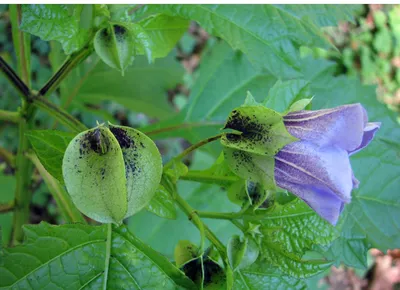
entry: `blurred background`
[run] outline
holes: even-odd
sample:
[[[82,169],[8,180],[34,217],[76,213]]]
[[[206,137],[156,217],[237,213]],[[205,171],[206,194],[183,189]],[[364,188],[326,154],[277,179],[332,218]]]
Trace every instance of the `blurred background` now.
[[[147,126],[161,119],[167,119],[183,108],[187,103],[193,84],[198,77],[198,68],[208,51],[218,40],[211,37],[195,23],[191,23],[190,27],[167,58],[161,59],[150,65],[145,58],[138,57],[133,67],[128,70],[122,79],[118,71],[112,71],[94,56],[86,60],[61,86],[51,97],[51,101],[62,106],[88,126],[92,126],[97,122],[105,121],[137,128]],[[346,22],[340,23],[338,27],[325,28],[324,32],[337,49],[328,50],[301,48],[302,55],[328,59],[337,63],[336,75],[343,74],[360,78],[364,84],[376,86],[376,98],[393,110],[400,113],[400,5],[361,5],[353,23]],[[373,249],[369,253],[368,269],[362,270],[345,267],[334,267],[328,272],[308,280],[309,289],[400,289],[400,251],[395,249],[385,254]],[[128,221],[130,227],[143,239],[154,247],[168,256],[167,247],[171,248],[182,236],[182,228],[186,237],[197,235],[197,231],[183,224],[184,218],[180,217],[177,222],[165,221],[144,211]],[[46,42],[32,35],[31,40],[32,54],[31,58],[32,84],[33,89],[39,89],[66,58],[57,42]],[[0,202],[6,202],[13,198],[15,183],[12,164],[5,162],[7,153],[15,153],[17,149],[18,133],[16,126],[3,121],[0,125],[0,148],[7,148],[0,156]],[[64,223],[57,211],[57,207],[40,175],[35,173],[32,185],[33,201],[31,205],[31,223],[38,223],[43,220],[52,223]],[[199,208],[207,206],[207,210],[218,210],[224,202],[218,202],[219,197],[214,197],[213,206],[206,205],[210,195],[219,188],[213,188],[182,182],[180,186],[184,196]],[[11,36],[11,29],[7,5],[0,5],[0,55],[9,63],[15,67],[16,61]],[[0,108],[6,110],[17,110],[20,101],[16,91],[8,83],[4,77],[0,77]],[[166,161],[188,146],[187,141],[178,138],[160,140],[156,142]],[[186,163],[191,165],[192,169],[205,169],[214,159],[205,152],[199,152],[187,158]],[[64,130],[55,120],[40,111],[36,118],[36,125],[40,128],[46,129],[53,128]],[[7,241],[11,230],[12,213],[0,214],[1,234],[3,241]],[[227,230],[228,225],[219,221],[210,226],[220,235],[228,237],[234,229]],[[162,240],[165,233],[176,237],[168,241]],[[146,229],[142,225],[144,220],[154,225]],[[152,67],[151,74],[146,73],[148,67]]]

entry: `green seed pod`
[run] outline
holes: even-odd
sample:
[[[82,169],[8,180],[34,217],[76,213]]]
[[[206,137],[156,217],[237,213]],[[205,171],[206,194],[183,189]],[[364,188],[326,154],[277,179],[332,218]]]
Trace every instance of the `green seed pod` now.
[[[115,126],[110,124],[109,128],[103,125],[80,133],[69,144],[64,155],[62,168],[65,184],[73,202],[82,213],[95,220],[104,223],[112,222],[118,224],[124,219],[136,213],[149,204],[160,182],[162,173],[162,162],[160,153],[152,140],[142,133],[129,127]]]
[[[99,56],[105,63],[111,67],[120,70],[124,75],[124,70],[131,64],[134,58],[134,45],[132,33],[129,28],[124,25],[114,23],[105,28],[99,30],[96,34],[94,40],[94,47],[96,52]]]

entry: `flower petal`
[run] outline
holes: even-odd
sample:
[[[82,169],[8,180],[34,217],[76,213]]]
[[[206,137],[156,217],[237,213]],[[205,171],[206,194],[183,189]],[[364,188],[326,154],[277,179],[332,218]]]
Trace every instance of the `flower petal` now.
[[[279,180],[276,176],[278,171],[287,173],[285,180],[295,184],[309,188],[313,186],[322,189],[326,192],[330,192],[335,195],[344,202],[350,202],[351,198],[351,191],[353,187],[352,171],[348,155],[346,151],[334,146],[330,147],[320,147],[310,142],[304,141],[299,141],[286,145],[275,157],[275,175],[277,186],[284,188],[281,184],[283,180]]]
[[[375,134],[380,127],[381,123],[377,122],[370,122],[369,124],[368,122],[364,129],[364,132],[361,144],[355,149],[351,151],[349,151],[350,156],[351,155],[356,153],[365,147],[371,142],[374,137]]]
[[[353,104],[336,107],[332,109],[328,109],[313,111],[300,111],[289,113],[284,117],[284,123],[290,133],[294,136],[302,140],[308,140],[320,146],[336,146],[350,152],[359,147],[362,141],[364,132],[364,128],[367,121],[367,115],[365,109],[359,104]]]
[[[278,169],[276,172],[276,179],[280,179],[280,186],[294,193],[307,203],[317,214],[326,220],[333,225],[337,225],[336,224],[339,218],[340,214],[344,207],[344,202],[333,193],[325,188],[319,188],[318,186],[308,185],[302,185],[288,181],[287,175],[282,171]]]

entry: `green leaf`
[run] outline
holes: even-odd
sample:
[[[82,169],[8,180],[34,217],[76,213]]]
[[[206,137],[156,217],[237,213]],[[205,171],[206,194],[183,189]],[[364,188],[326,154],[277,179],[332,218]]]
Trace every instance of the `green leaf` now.
[[[248,106],[237,108],[231,112],[223,129],[231,129],[240,132],[240,135],[237,134],[227,133],[221,137],[221,144],[226,147],[260,155],[273,156],[282,148],[289,143],[299,140],[298,139],[289,134],[283,122],[282,116],[276,111],[260,106]]]
[[[227,248],[227,255],[231,266],[233,270],[238,269],[243,269],[248,267],[255,262],[259,254],[259,250],[257,245],[254,240],[248,237],[242,237],[235,235],[229,240]]]
[[[326,245],[336,238],[337,234],[334,227],[329,224],[315,213],[309,206],[299,199],[295,200],[284,205],[278,205],[260,221],[261,225],[260,230],[263,236],[260,242],[262,257],[277,267],[286,274],[296,277],[302,278],[311,276],[320,272],[328,268],[332,263],[328,261],[301,259],[307,249],[312,249],[313,244]]]
[[[188,168],[184,163],[179,160],[174,160],[173,158],[172,163],[172,168],[166,170],[165,174],[168,175],[172,182],[175,183],[178,181],[181,176],[185,176],[188,172]]]
[[[69,289],[99,289],[106,285],[107,289],[193,289],[193,283],[165,258],[129,233],[125,227],[114,228],[111,234],[111,248],[108,265],[105,264],[107,253],[106,249],[107,231],[107,226],[88,226],[79,224],[56,226],[40,223],[42,224],[25,226],[26,240],[24,244],[13,248],[6,249],[0,263],[0,286],[9,289],[42,289],[46,288]],[[105,281],[105,271],[108,267],[107,279]],[[143,271],[143,269],[151,269],[151,271]]]
[[[171,197],[169,193],[167,192],[163,186],[159,185],[159,187],[156,191],[154,196],[146,207],[147,210],[152,213],[160,217],[170,219],[176,219],[176,210],[174,202]]]
[[[313,98],[303,98],[305,99],[301,99],[292,104],[289,109],[289,112],[293,112],[303,110],[305,110],[307,106],[309,106],[311,103]]]
[[[70,142],[77,134],[72,133],[53,130],[32,130],[24,134],[28,137],[28,138],[32,146],[40,161],[47,171],[62,184],[65,184],[62,176],[62,162],[65,151],[67,147]]]
[[[274,85],[270,90],[267,97],[263,103],[266,107],[271,108],[277,111],[282,113],[286,110],[297,100],[305,98],[310,97],[309,86],[309,82],[301,79],[296,79],[283,82],[279,80]]]
[[[88,103],[97,104],[105,100],[117,102],[136,112],[142,112],[149,116],[162,119],[173,115],[173,108],[168,102],[167,95],[167,91],[173,88],[182,81],[183,69],[171,53],[168,57],[161,59],[157,59],[154,64],[149,64],[146,58],[142,56],[137,56],[133,64],[126,69],[124,77],[117,71],[111,69],[105,64],[101,62],[97,63],[87,74],[81,78],[80,87],[76,88],[76,100],[83,103]],[[157,102],[157,106],[153,105]]]
[[[103,126],[98,127],[85,131],[79,134],[71,141],[66,150],[63,160],[62,167],[63,175],[67,190],[77,208],[84,214],[97,221],[104,223],[114,223],[119,224],[126,215],[128,210],[128,196],[127,189],[128,175],[126,173],[123,154],[119,143],[116,138],[109,129]]]
[[[147,34],[150,42],[150,47],[153,58],[162,58],[167,56],[171,51],[187,29],[189,25],[189,21],[179,17],[173,17],[161,14],[157,15],[153,15],[145,19],[138,22],[138,24],[142,26],[144,30]],[[139,53],[144,53],[144,52],[139,50]]]
[[[196,21],[211,34],[220,37],[229,43],[234,49],[238,49],[245,53],[256,67],[261,67],[267,70],[273,75],[286,79],[301,76],[298,50],[298,46],[305,46],[312,47],[316,46],[326,48],[331,46],[316,25],[312,22],[310,17],[306,17],[303,12],[299,17],[295,8],[288,12],[280,6],[266,5],[245,5],[241,6],[233,5],[147,5],[145,13],[164,13],[173,16],[178,16]]]
[[[298,279],[284,274],[278,268],[273,266],[269,264],[264,261],[259,260],[251,266],[245,269],[240,270],[236,272],[234,284],[234,290],[256,290],[263,289],[267,290],[284,289],[292,290],[293,289],[306,289],[306,285],[302,279]]]
[[[61,43],[66,54],[70,54],[82,48],[90,40],[90,34],[88,29],[85,29],[80,26],[80,17],[84,5],[62,5],[58,4],[54,5],[46,4],[30,4],[28,5],[22,5],[22,19],[20,29],[24,31],[37,36],[46,41],[55,40]]]
[[[297,18],[311,21],[317,25],[321,27],[332,26],[337,26],[340,21],[345,21],[354,22],[354,15],[359,11],[363,9],[362,5],[329,5],[325,4],[311,5],[284,5],[280,4],[275,6],[297,17]]]

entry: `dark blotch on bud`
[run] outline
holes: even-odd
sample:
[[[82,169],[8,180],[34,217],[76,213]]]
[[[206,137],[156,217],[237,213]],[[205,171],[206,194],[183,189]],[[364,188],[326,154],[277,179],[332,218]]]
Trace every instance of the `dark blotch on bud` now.
[[[118,25],[114,25],[113,28],[114,28],[114,32],[116,36],[123,36],[127,31],[125,27]]]
[[[117,140],[121,148],[129,148],[135,146],[134,140],[130,138],[127,134],[126,130],[119,128],[114,127],[110,127],[110,130]]]

